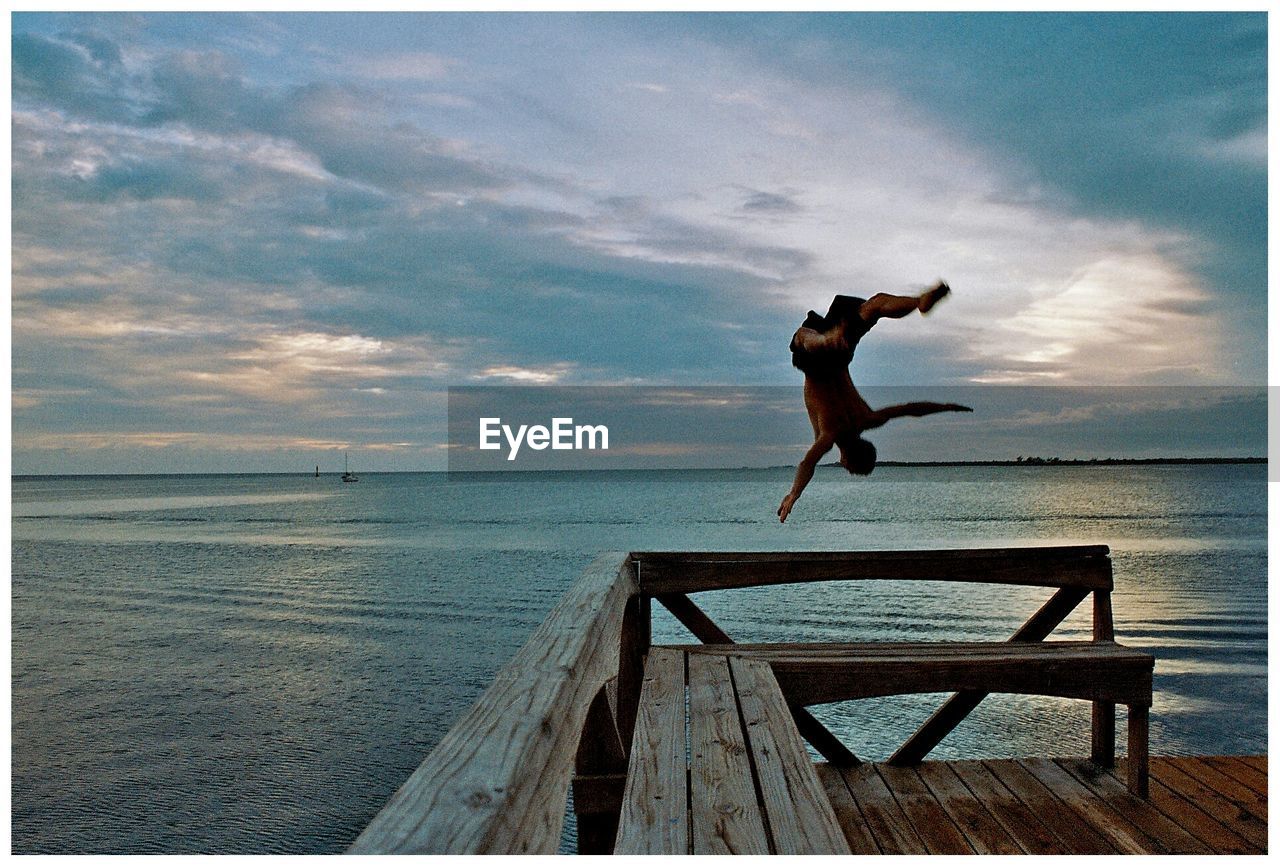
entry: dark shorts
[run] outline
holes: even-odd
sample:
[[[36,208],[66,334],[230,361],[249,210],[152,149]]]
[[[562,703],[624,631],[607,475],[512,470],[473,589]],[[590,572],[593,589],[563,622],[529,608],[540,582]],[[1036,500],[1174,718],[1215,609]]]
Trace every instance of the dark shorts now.
[[[838,366],[847,366],[852,359],[854,350],[861,337],[869,331],[873,324],[862,319],[858,311],[865,300],[857,297],[838,295],[833,300],[825,317],[811,310],[801,326],[823,333],[841,323],[846,323],[845,334],[848,345],[847,350],[836,352],[815,353],[806,351],[795,344],[794,337],[790,348],[793,366],[807,373],[819,369]]]

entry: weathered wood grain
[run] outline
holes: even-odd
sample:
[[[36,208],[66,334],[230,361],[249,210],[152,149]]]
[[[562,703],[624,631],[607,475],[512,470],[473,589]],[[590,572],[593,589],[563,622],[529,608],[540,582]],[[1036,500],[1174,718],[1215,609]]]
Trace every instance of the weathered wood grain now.
[[[1125,819],[1153,840],[1157,840],[1171,852],[1182,854],[1213,854],[1211,848],[1149,802],[1132,794],[1125,786],[1118,785],[1105,769],[1089,761],[1062,759],[1055,762],[1076,780],[1123,815]]]
[[[1114,843],[1120,851],[1130,854],[1154,853],[1159,854],[1171,854],[1171,850],[1161,841],[1150,837],[1110,804],[1100,800],[1085,787],[1050,759],[1044,758],[1028,758],[1017,761],[1020,765],[1039,780],[1075,813],[1086,818],[1092,826]]]
[[[883,854],[871,833],[864,818],[837,767],[825,762],[815,765],[817,774],[843,832],[852,854]]]
[[[1236,757],[1163,757],[1153,760],[1152,798],[1142,801],[1128,792],[1117,769],[1102,769],[1086,759],[1042,759],[929,762],[912,769],[880,764],[868,765],[840,773],[825,763],[816,767],[847,838],[858,842],[853,851],[911,854],[964,851],[939,814],[941,810],[974,850],[982,852],[1014,850],[1034,854],[1113,854],[1120,851],[1160,854],[1259,853],[1265,851],[1265,828],[1252,816],[1253,827],[1262,832],[1262,843],[1253,843],[1239,834],[1232,815],[1209,816],[1210,806],[1202,807],[1162,783],[1159,776],[1173,769],[1182,772],[1197,761],[1219,766],[1235,764]],[[888,823],[876,814],[877,805],[888,806]],[[832,774],[846,786],[832,785]],[[844,777],[858,780],[851,787]]]
[[[892,791],[907,818],[924,843],[928,854],[973,854],[975,850],[922,781],[914,768],[885,765],[875,766],[887,788]]]
[[[975,852],[979,854],[1024,854],[1024,850],[968,788],[948,763],[930,762],[918,766],[916,770],[920,778],[956,826],[964,835]]]
[[[747,746],[732,685],[727,657],[689,656],[690,817],[693,854],[769,854],[769,844],[763,816],[756,797]]]
[[[968,654],[917,656],[909,653],[860,655],[855,649],[844,655],[800,656],[793,653],[779,655],[766,652],[751,655],[770,663],[789,702],[805,705],[887,695],[968,690],[983,693],[1018,693],[1131,703],[1150,701],[1152,656],[1115,645],[1087,645],[1073,649],[1011,644],[1006,654]],[[893,763],[903,763],[902,757],[895,755]]]
[[[855,767],[838,769],[848,789],[866,822],[868,828],[884,853],[911,853],[924,854],[927,850],[924,843],[890,790],[872,764],[864,763]]]
[[[718,648],[735,647],[733,640],[708,616],[684,594],[667,594],[657,598],[692,634],[706,645],[713,645]],[[802,737],[810,743],[820,755],[837,766],[851,766],[861,761],[844,744],[807,710],[799,706],[791,706],[791,714]],[[703,646],[690,645],[681,647],[687,652],[701,650]]]
[[[1164,814],[1219,854],[1249,854],[1258,852],[1256,848],[1209,813],[1200,805],[1183,797],[1163,783],[1159,778],[1151,776],[1148,800]],[[1116,768],[1108,768],[1107,773],[1115,784],[1126,792],[1125,783]]]
[[[1265,797],[1268,793],[1267,774],[1263,771],[1259,771],[1255,768],[1238,757],[1228,756],[1208,756],[1199,758],[1214,768],[1232,777],[1256,793]]]
[[[1010,791],[1062,842],[1071,854],[1114,854],[1121,851],[1115,843],[1101,834],[1096,828],[1067,809],[1062,801],[1048,788],[1017,761],[984,760],[982,764]]]
[[[614,849],[615,854],[686,854],[690,851],[688,778],[686,756],[686,675],[684,654],[654,647],[650,652],[645,670],[618,833]]]
[[[1256,815],[1265,823],[1268,815],[1267,795],[1256,791],[1215,767],[1204,759],[1199,757],[1193,757],[1182,763],[1183,768],[1189,773],[1193,773],[1206,784],[1233,802],[1240,805]]]
[[[753,767],[775,854],[814,855],[850,854],[847,843],[792,720],[792,716],[772,673],[766,664],[752,660],[730,659],[730,668],[751,756]]]
[[[1176,759],[1161,757],[1152,761],[1150,770],[1153,778],[1222,821],[1234,832],[1255,846],[1265,850],[1268,842],[1265,812],[1261,815],[1251,805],[1222,794],[1202,779],[1200,771],[1185,758]],[[1126,758],[1120,762],[1122,768],[1128,763]]]
[[[933,580],[1110,590],[1113,584],[1107,546],[1074,546],[915,551],[777,552],[637,552],[632,555],[640,562],[640,582],[644,592],[653,594],[682,593],[786,583],[839,580]]]
[[[1028,854],[1068,854],[1067,848],[1039,819],[979,761],[960,761],[943,763],[926,762],[919,767],[923,777],[926,768],[936,764],[944,764],[949,767],[1017,845]]]
[[[601,686],[618,671],[618,634],[626,600],[636,592],[633,568],[623,553],[600,556],[575,583],[510,663],[500,670],[491,686],[454,726],[352,844],[351,853],[552,853],[557,850],[575,753],[589,707]]]

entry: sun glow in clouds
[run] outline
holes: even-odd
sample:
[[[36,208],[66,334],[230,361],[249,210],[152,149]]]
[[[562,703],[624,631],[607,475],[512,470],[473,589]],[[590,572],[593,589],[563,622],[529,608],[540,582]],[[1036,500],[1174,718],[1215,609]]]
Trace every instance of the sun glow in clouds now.
[[[1074,29],[1055,17],[791,16],[162,16],[15,14],[13,22],[13,423],[17,469],[95,468],[119,432],[185,431],[286,441],[426,442],[439,433],[444,388],[456,384],[797,383],[785,344],[807,308],[824,308],[833,293],[908,292],[945,277],[956,291],[936,315],[881,327],[858,356],[858,382],[1227,384],[1260,379],[1265,360],[1264,317],[1243,314],[1265,302],[1265,16],[1096,16]],[[77,432],[62,456],[23,444]],[[173,455],[176,447],[140,436],[134,452]],[[150,466],[145,460],[110,464],[127,472]]]

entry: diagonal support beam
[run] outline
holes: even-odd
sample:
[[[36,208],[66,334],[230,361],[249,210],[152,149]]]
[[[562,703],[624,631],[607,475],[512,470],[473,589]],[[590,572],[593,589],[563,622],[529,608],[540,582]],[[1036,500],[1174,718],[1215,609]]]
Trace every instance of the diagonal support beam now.
[[[832,733],[805,708],[792,706],[790,709],[799,732],[808,743],[833,765],[841,767],[849,767],[860,764],[860,760]],[[662,594],[654,597],[683,625],[704,644],[731,644],[735,643],[714,621],[684,594]]]
[[[952,695],[888,760],[889,765],[913,765],[918,763],[965,719],[989,693],[972,690],[963,690]],[[1009,638],[1008,642],[1039,642],[1049,635],[1078,605],[1091,592],[1086,588],[1067,587],[1059,590]]]

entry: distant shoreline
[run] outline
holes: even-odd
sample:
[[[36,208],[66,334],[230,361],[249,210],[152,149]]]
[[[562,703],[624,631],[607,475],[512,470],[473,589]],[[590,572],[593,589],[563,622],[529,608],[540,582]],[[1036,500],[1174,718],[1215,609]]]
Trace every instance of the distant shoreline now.
[[[1264,457],[1231,457],[1185,458],[1161,457],[1157,458],[1130,458],[1050,459],[1034,458],[1019,460],[922,461],[878,461],[877,466],[923,467],[938,466],[1007,466],[1024,467],[1159,465],[1232,464],[1266,464],[1268,459]],[[825,466],[840,466],[834,462]]]
[[[910,468],[1007,466],[1014,467],[1114,466],[1267,464],[1267,457],[1218,457],[1196,458],[1158,457],[1149,458],[1047,459],[1035,458],[1019,460],[895,461],[879,461],[877,466]],[[284,477],[313,476],[313,470],[297,471],[263,471],[160,473],[113,473],[11,474],[12,480],[71,478],[163,478],[278,476]],[[456,474],[483,474],[487,475],[582,472],[599,473],[624,472],[662,472],[770,470],[793,469],[793,464],[763,467],[631,468],[596,468],[516,470],[456,470]],[[394,475],[449,474],[448,470],[394,470],[390,471],[365,471],[363,475]],[[337,478],[341,474],[336,471],[325,471],[320,476]],[[824,467],[839,467],[837,462],[820,465]]]

